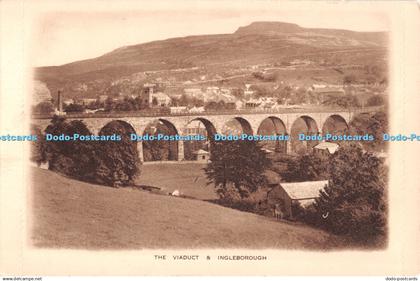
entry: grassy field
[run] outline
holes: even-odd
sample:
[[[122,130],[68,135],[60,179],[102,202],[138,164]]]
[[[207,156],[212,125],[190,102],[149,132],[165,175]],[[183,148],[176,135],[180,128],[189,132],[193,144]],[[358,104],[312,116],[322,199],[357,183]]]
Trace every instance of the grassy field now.
[[[130,188],[117,189],[80,182],[59,175],[49,171],[33,168],[33,197],[32,208],[33,222],[31,238],[35,246],[42,247],[98,249],[180,248],[277,248],[312,249],[321,250],[335,247],[338,241],[335,237],[317,229],[285,222],[279,222],[272,219],[223,207],[199,200],[187,199],[155,194]],[[150,170],[159,168],[150,166]],[[147,173],[143,170],[145,178]]]
[[[146,185],[158,187],[167,192],[173,192],[174,190],[178,190],[184,195],[198,199],[205,200],[217,199],[217,196],[212,185],[207,185],[207,180],[203,169],[207,164],[195,164],[197,163],[179,164],[174,163],[168,164],[160,164],[155,164],[143,165],[141,168],[141,175],[137,183],[140,185]]]

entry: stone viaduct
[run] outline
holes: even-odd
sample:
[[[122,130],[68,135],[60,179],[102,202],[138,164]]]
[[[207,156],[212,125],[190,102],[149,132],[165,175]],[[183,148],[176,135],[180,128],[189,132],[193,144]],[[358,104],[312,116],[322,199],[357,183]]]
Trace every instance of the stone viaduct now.
[[[169,114],[165,115],[145,114],[141,112],[124,112],[85,114],[72,114],[64,115],[67,120],[82,120],[86,125],[92,134],[99,134],[102,128],[112,121],[119,121],[129,125],[134,132],[138,135],[142,135],[148,125],[158,120],[170,128],[175,134],[184,135],[184,130],[190,122],[197,120],[203,123],[209,135],[222,132],[223,126],[230,120],[235,119],[240,123],[243,132],[247,134],[257,134],[262,122],[268,119],[273,122],[277,135],[290,135],[294,125],[298,119],[302,119],[307,125],[307,131],[301,133],[321,134],[325,133],[325,126],[326,122],[340,123],[344,124],[348,127],[349,122],[358,114],[375,112],[382,108],[379,107],[370,107],[356,110],[331,109],[318,108],[306,109],[291,109],[269,110],[256,111],[254,110],[238,110],[195,113],[187,113]],[[43,132],[51,121],[52,116],[32,116],[32,124],[38,126]],[[184,150],[182,141],[178,141],[178,161],[184,160]],[[143,161],[143,147],[142,142],[137,142],[137,146],[141,160]],[[291,152],[290,140],[288,142],[287,149],[287,153]]]

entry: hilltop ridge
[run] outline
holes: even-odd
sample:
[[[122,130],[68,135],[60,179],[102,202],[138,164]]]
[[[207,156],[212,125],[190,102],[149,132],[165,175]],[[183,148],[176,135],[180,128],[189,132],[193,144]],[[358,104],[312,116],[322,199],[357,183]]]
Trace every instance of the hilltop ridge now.
[[[295,59],[309,59],[318,64],[330,60],[332,64],[336,64],[335,59],[338,55],[341,65],[350,64],[354,65],[381,60],[386,54],[387,32],[362,32],[334,29],[305,28],[293,23],[275,22],[256,22],[240,27],[233,34],[198,35],[168,39],[121,47],[103,55],[95,58],[74,62],[59,66],[48,66],[35,68],[35,79],[44,83],[54,96],[58,89],[62,89],[68,97],[93,97],[99,94],[113,94],[108,91],[122,79],[132,81],[134,77],[146,76],[143,80],[136,81],[132,86],[137,87],[147,80],[157,78],[145,75],[146,72],[159,72],[177,69],[192,69],[179,77],[175,76],[171,78],[169,73],[159,78],[175,80],[175,84],[180,85],[186,81],[192,81],[202,75],[223,77],[239,71],[252,65],[277,65]]]

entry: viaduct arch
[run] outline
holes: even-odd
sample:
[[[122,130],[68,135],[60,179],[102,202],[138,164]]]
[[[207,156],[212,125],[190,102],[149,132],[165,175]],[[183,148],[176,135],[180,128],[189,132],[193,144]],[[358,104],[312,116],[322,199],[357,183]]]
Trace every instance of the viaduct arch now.
[[[243,112],[237,111],[217,113],[183,114],[178,114],[162,116],[146,115],[139,113],[112,113],[100,115],[90,114],[70,114],[64,117],[68,120],[82,120],[86,125],[92,134],[99,134],[102,128],[112,121],[119,121],[129,125],[135,134],[139,135],[143,134],[147,126],[153,121],[158,120],[169,127],[175,132],[180,135],[184,135],[186,126],[193,121],[200,121],[204,126],[207,132],[208,138],[217,133],[222,133],[224,127],[227,121],[233,119],[239,122],[244,133],[251,134],[255,133],[257,134],[271,130],[271,134],[281,135],[282,134],[288,135],[293,138],[301,129],[303,133],[316,134],[322,134],[336,130],[341,131],[348,130],[350,121],[356,115],[360,113],[373,112],[378,111],[378,108],[370,109],[365,107],[364,111],[324,110],[305,110],[284,112],[278,111],[274,112],[270,111],[258,112]],[[50,123],[52,116],[42,116],[32,118],[32,123],[40,127],[43,132]],[[286,153],[296,153],[295,148],[293,146],[293,141],[289,141],[277,150]],[[184,160],[184,147],[182,141],[178,141],[176,145],[177,155],[176,159],[179,161]],[[140,159],[144,162],[143,153],[143,145],[141,141],[136,143]],[[315,145],[312,143],[306,143],[307,147]],[[264,129],[264,125],[272,128],[270,129]],[[298,124],[303,125],[303,129],[299,128]]]

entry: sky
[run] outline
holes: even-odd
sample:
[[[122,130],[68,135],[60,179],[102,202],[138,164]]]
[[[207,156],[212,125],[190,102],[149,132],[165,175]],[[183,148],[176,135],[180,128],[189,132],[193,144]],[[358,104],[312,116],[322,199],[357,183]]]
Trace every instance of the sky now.
[[[120,47],[169,38],[192,35],[232,33],[239,27],[247,25],[255,21],[277,21],[295,23],[303,27],[333,28],[360,31],[381,31],[388,30],[388,20],[382,13],[339,11],[321,10],[316,12],[306,9],[288,10],[280,8],[266,7],[260,5],[253,8],[227,7],[188,8],[178,7],[174,9],[163,8],[151,9],[141,9],[110,11],[56,11],[44,13],[39,17],[33,29],[33,35],[32,50],[34,54],[32,64],[36,66],[59,65],[75,61],[97,57]]]

